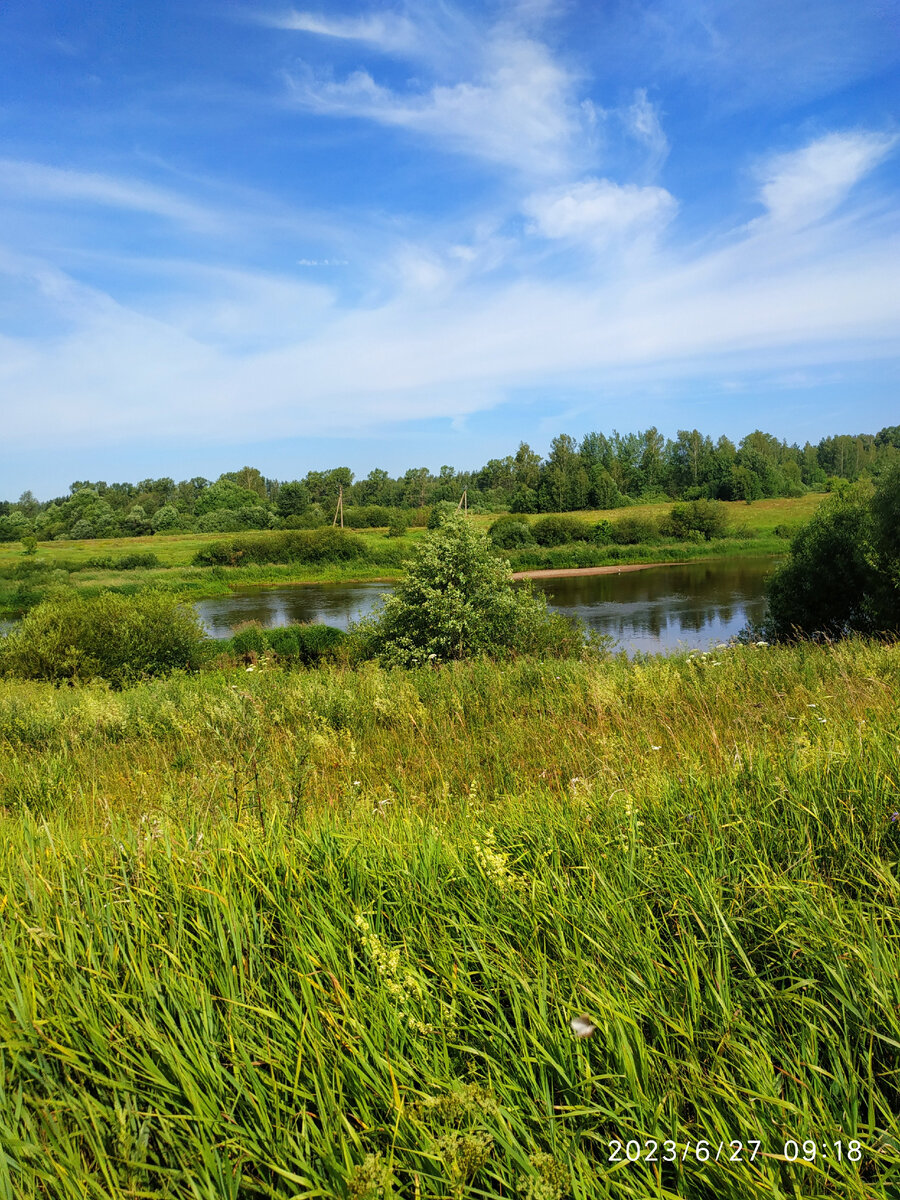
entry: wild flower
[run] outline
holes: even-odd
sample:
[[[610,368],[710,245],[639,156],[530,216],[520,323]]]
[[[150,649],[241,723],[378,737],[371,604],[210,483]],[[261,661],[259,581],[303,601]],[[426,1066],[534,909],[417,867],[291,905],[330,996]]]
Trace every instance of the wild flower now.
[[[435,1032],[434,1026],[425,1024],[406,1010],[413,1001],[422,1001],[426,992],[420,981],[408,970],[401,971],[401,950],[387,947],[358,912],[354,917],[354,924],[358,930],[363,948],[382,980],[386,991],[400,1004],[400,1016],[410,1029],[421,1034],[429,1034]]]
[[[900,812],[895,812],[891,814],[890,820],[893,822],[900,822]]]
[[[482,873],[501,890],[510,887],[516,888],[524,885],[525,881],[522,877],[510,870],[508,866],[508,855],[496,849],[493,829],[489,829],[484,837],[484,842],[473,842],[476,860]]]

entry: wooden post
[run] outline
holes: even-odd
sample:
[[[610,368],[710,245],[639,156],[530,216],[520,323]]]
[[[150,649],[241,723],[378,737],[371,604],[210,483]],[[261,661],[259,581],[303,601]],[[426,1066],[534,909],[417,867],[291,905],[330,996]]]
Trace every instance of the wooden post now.
[[[467,515],[467,488],[464,488],[462,495],[457,505],[457,512],[461,507],[463,510],[465,515]]]
[[[342,485],[339,485],[339,495],[336,509],[332,524],[333,528],[337,523],[339,515],[340,517],[340,527],[344,529],[343,496],[343,490]]]

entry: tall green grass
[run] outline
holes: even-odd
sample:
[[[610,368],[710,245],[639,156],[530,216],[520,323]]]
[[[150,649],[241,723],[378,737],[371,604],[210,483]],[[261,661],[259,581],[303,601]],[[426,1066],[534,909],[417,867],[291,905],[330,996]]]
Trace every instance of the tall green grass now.
[[[595,1198],[896,1197],[900,1191],[900,883],[899,648],[854,642],[839,647],[753,648],[635,663],[468,664],[435,671],[243,671],[157,681],[115,694],[98,687],[0,686],[3,933],[0,952],[0,1197],[466,1197]],[[610,1141],[676,1142],[676,1163],[610,1163]],[[784,1162],[785,1142],[819,1142],[816,1164]],[[727,1162],[729,1141],[762,1143],[755,1162]],[[569,1022],[584,1013],[597,1030],[577,1039]],[[845,1162],[823,1161],[824,1142],[842,1142]],[[860,1141],[861,1162],[845,1161],[850,1139]],[[710,1141],[709,1161],[686,1149]]]

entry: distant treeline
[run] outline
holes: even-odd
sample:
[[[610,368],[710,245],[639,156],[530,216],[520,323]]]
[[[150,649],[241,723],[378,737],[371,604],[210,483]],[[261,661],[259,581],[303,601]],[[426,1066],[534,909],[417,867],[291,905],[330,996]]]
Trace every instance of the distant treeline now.
[[[73,481],[68,495],[41,503],[28,491],[16,501],[0,501],[0,541],[101,538],[177,531],[226,532],[272,528],[307,528],[330,522],[342,488],[346,525],[359,528],[401,523],[424,522],[423,511],[442,501],[456,503],[465,489],[470,511],[540,513],[613,508],[658,500],[722,499],[747,501],[830,489],[832,480],[876,476],[900,456],[900,424],[869,434],[834,436],[800,446],[755,430],[736,445],[724,436],[715,441],[696,430],[680,431],[673,441],[652,428],[632,435],[589,433],[579,442],[564,434],[553,439],[546,459],[522,442],[515,454],[489,461],[479,470],[461,472],[445,465],[436,476],[424,468],[411,468],[396,479],[378,467],[358,481],[347,467],[308,472],[302,479],[280,482],[251,467],[223,474],[214,482],[198,476],[178,483],[167,477],[131,483]]]

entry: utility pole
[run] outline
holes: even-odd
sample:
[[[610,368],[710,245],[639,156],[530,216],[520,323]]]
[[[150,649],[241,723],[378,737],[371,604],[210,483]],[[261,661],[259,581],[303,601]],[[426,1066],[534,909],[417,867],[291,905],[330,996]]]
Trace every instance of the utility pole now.
[[[462,495],[457,505],[457,511],[462,508],[465,515],[467,515],[467,488],[464,488]]]
[[[340,516],[340,527],[344,529],[343,493],[343,489],[342,485],[339,485],[339,495],[336,509],[333,521],[332,523],[333,527],[337,524],[338,518]]]

